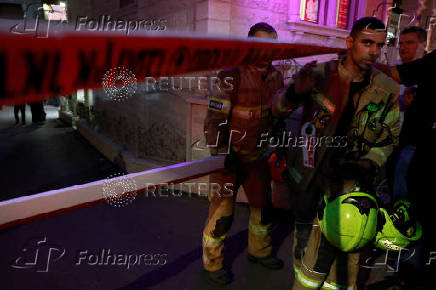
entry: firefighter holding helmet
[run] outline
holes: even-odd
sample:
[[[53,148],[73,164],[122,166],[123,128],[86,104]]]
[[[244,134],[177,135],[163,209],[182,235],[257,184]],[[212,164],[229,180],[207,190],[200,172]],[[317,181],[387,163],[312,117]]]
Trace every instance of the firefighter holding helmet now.
[[[273,112],[275,116],[283,118],[303,104],[304,108],[299,135],[309,141],[292,149],[287,164],[291,179],[289,184],[293,210],[296,216],[296,227],[293,254],[295,276],[293,289],[351,289],[355,287],[359,268],[359,251],[366,245],[374,241],[379,230],[379,243],[382,239],[383,229],[378,229],[380,206],[375,193],[375,186],[380,170],[398,142],[399,130],[399,106],[398,102],[399,86],[390,78],[373,67],[386,40],[385,25],[379,20],[372,17],[365,17],[356,21],[346,41],[347,49],[345,57],[320,64],[313,62],[305,65],[298,73],[289,87],[278,92],[273,103]],[[389,231],[389,220],[383,228],[385,233]]]

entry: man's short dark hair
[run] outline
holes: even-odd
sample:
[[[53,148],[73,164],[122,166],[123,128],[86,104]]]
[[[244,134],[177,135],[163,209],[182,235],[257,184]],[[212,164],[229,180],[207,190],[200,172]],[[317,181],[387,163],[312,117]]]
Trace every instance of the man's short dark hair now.
[[[411,33],[416,33],[416,35],[418,38],[420,42],[426,42],[427,40],[427,31],[424,29],[420,27],[416,26],[408,26],[410,27],[406,27],[401,33],[401,35]]]
[[[256,32],[261,31],[268,32],[266,33],[273,34],[271,33],[277,34],[276,30],[270,25],[268,23],[264,22],[261,22],[254,24],[250,29],[248,33],[249,38],[254,36]]]
[[[383,22],[380,20],[374,17],[363,17],[354,22],[353,26],[351,30],[350,35],[351,37],[355,38],[358,33],[365,29],[380,30],[385,30],[385,26]]]

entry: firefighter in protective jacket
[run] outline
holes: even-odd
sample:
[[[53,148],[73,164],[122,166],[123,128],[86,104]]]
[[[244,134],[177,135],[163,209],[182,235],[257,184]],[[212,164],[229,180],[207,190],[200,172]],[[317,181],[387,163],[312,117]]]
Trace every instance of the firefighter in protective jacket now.
[[[232,83],[234,89],[228,90],[215,85],[215,93],[210,97],[207,116],[204,125],[206,139],[212,155],[221,154],[226,154],[226,168],[210,176],[210,184],[218,184],[219,190],[212,190],[209,197],[210,203],[209,214],[203,232],[203,263],[210,280],[220,284],[227,284],[232,280],[229,271],[223,269],[223,255],[222,251],[226,234],[232,225],[234,201],[238,188],[242,185],[246,194],[250,207],[248,247],[249,260],[271,269],[280,269],[283,264],[281,260],[271,256],[270,217],[271,212],[269,168],[267,161],[267,144],[258,147],[260,134],[269,131],[272,126],[272,117],[271,106],[274,93],[283,86],[283,75],[268,62],[264,62],[253,65],[242,66],[221,71],[218,75],[218,84]],[[278,38],[274,28],[265,23],[259,23],[251,27],[249,36],[272,38]]]
[[[359,267],[359,254],[356,250],[369,241],[371,236],[364,241],[354,241],[348,245],[351,252],[334,246],[329,241],[336,239],[329,231],[329,240],[324,236],[316,216],[324,194],[328,203],[339,196],[351,193],[357,196],[340,203],[337,208],[350,205],[360,207],[360,214],[371,213],[378,209],[375,200],[365,193],[374,194],[374,185],[380,169],[384,164],[398,142],[399,128],[399,107],[398,102],[399,86],[391,79],[373,67],[385,42],[386,34],[384,24],[376,18],[366,17],[356,21],[346,41],[347,49],[345,57],[320,64],[313,62],[304,66],[287,89],[280,90],[276,95],[273,104],[273,113],[279,117],[285,117],[301,105],[305,105],[299,133],[301,141],[293,143],[288,166],[292,179],[290,183],[290,192],[296,218],[296,227],[293,254],[295,279],[293,289],[351,289],[355,286]],[[367,219],[349,214],[343,218]],[[367,232],[374,236],[375,228],[367,228]],[[329,211],[335,205],[330,203]]]

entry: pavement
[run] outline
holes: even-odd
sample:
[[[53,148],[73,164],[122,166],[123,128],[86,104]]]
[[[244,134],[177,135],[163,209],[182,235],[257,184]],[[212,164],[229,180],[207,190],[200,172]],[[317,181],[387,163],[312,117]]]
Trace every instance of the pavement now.
[[[80,209],[5,229],[0,231],[0,289],[189,289],[238,289],[261,290],[290,289],[293,278],[291,253],[293,220],[286,211],[276,211],[272,233],[274,254],[283,259],[285,264],[283,269],[276,271],[268,270],[257,264],[247,262],[247,228],[249,211],[246,204],[236,204],[235,217],[224,248],[225,257],[224,264],[233,271],[234,281],[225,287],[211,284],[202,268],[201,246],[202,232],[208,209],[207,197],[194,195],[159,197],[141,194],[130,204],[124,207],[115,207],[107,203]],[[0,122],[1,200],[27,195],[107,178],[110,174],[119,173],[120,169],[107,160],[84,139],[77,131],[58,120],[56,107],[46,106],[47,120],[44,124],[15,125],[12,107],[4,107],[0,112]]]
[[[235,221],[229,234],[225,249],[225,265],[233,270],[234,282],[225,288],[210,284],[202,268],[201,251],[202,229],[207,216],[208,202],[205,196],[155,197],[143,195],[138,196],[130,205],[120,208],[106,203],[42,219],[0,231],[0,257],[1,289],[220,289],[289,289],[291,284],[291,235],[292,221],[287,218],[276,218],[281,221],[274,226],[274,251],[285,260],[285,267],[278,271],[267,270],[256,264],[247,261],[247,238],[248,208],[244,203],[235,206]],[[42,124],[30,124],[30,110],[27,106],[27,126],[15,125],[12,107],[3,107],[0,113],[0,160],[2,164],[0,178],[1,189],[0,199],[4,200],[102,179],[122,171],[106,159],[96,150],[75,130],[57,119],[58,107],[46,106],[47,121]],[[118,260],[114,261],[110,255],[115,253]]]

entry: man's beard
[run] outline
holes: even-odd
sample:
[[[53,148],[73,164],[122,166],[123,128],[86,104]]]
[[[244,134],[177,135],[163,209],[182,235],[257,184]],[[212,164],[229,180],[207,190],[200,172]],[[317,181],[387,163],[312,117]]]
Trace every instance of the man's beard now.
[[[378,58],[365,57],[364,56],[358,64],[359,68],[362,70],[366,71],[370,70],[375,63],[377,59]],[[370,64],[365,62],[368,61],[372,63]]]

